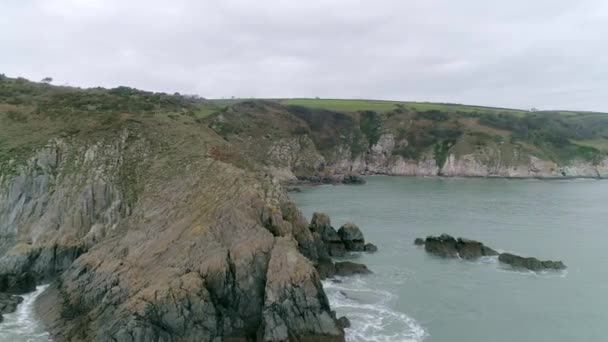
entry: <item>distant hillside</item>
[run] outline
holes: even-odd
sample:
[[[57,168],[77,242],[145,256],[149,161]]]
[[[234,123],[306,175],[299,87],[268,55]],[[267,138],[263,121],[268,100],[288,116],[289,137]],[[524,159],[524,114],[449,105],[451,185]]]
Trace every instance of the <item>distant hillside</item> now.
[[[417,173],[395,169],[395,163],[417,164],[429,162],[435,166],[420,172],[434,174],[451,174],[442,170],[451,155],[452,161],[474,159],[477,166],[488,164],[489,172],[474,171],[472,175],[496,174],[511,176],[510,172],[494,170],[507,166],[529,167],[529,156],[550,163],[554,175],[566,173],[557,169],[581,162],[596,165],[601,164],[608,152],[608,114],[587,112],[555,111],[532,112],[512,109],[453,104],[363,100],[306,99],[245,100],[239,99],[209,100],[177,94],[153,93],[125,87],[83,89],[72,87],[61,87],[2,76],[0,82],[0,168],[13,169],[33,151],[55,136],[85,135],[121,126],[128,120],[160,120],[168,124],[208,125],[237,147],[242,139],[262,140],[255,147],[276,143],[278,138],[307,136],[332,170],[336,164],[349,165],[356,162],[362,173],[375,171],[398,174]],[[388,139],[394,140],[384,167],[373,166],[368,170],[361,166],[377,144]],[[513,176],[534,176],[535,172],[524,172],[519,170]],[[456,173],[467,175],[466,167]],[[267,151],[252,154],[262,157]],[[336,148],[342,149],[338,159]],[[255,165],[260,160],[248,160]],[[540,177],[549,175],[538,171]],[[570,176],[580,176],[576,171]]]

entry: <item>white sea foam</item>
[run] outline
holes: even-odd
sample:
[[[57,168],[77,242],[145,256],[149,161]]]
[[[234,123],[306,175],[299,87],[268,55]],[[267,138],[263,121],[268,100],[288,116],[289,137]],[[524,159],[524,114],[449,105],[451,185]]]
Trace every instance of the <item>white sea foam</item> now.
[[[364,278],[354,277],[341,279],[342,283],[336,283],[330,280],[324,282],[324,287],[330,301],[332,308],[336,310],[339,316],[344,315],[351,321],[351,328],[346,329],[346,340],[350,342],[368,341],[383,342],[418,342],[423,340],[428,334],[415,320],[403,313],[390,308],[390,302],[396,296],[387,291],[371,288]]]
[[[36,291],[21,296],[25,299],[18,305],[17,310],[13,313],[3,315],[4,320],[0,325],[0,342],[44,342],[51,341],[49,334],[44,329],[42,323],[38,320],[34,311],[34,304],[36,299],[49,285],[37,286]]]

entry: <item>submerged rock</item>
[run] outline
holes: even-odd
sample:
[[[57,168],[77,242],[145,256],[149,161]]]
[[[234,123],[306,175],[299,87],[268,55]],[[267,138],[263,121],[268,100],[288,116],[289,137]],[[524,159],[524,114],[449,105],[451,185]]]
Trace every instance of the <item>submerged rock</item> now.
[[[442,234],[440,237],[428,236],[424,242],[425,250],[429,253],[446,258],[455,258],[459,257],[464,259],[471,260],[479,258],[483,256],[494,256],[499,254],[492,249],[477,241],[461,238],[456,239],[448,234]],[[416,239],[415,244],[420,245],[419,239]]]
[[[414,245],[418,246],[422,246],[425,245],[425,240],[421,238],[416,238],[414,241]]]
[[[375,245],[371,243],[366,243],[364,247],[364,251],[370,253],[374,253],[378,251],[378,247]]]
[[[532,257],[523,257],[516,255],[508,253],[501,253],[498,259],[502,262],[510,265],[515,268],[519,268],[528,269],[533,271],[554,270],[562,270],[566,268],[565,264],[561,261],[542,261],[536,258]]]

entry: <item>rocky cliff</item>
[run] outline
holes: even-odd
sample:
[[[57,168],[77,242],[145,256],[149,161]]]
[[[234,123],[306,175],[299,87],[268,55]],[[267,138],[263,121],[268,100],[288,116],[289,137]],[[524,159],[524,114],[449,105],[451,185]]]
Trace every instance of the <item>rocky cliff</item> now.
[[[247,166],[238,167],[240,156],[218,153],[229,149],[225,142],[203,125],[150,119],[147,123],[127,121],[112,129],[92,135],[57,138],[38,150],[12,173],[2,177],[0,208],[2,255],[0,269],[2,291],[26,292],[39,283],[53,281],[39,303],[39,309],[53,336],[59,341],[200,341],[209,340],[318,341],[342,341],[343,332],[330,308],[314,266],[319,253],[308,224],[287,197],[278,181],[267,173]]]

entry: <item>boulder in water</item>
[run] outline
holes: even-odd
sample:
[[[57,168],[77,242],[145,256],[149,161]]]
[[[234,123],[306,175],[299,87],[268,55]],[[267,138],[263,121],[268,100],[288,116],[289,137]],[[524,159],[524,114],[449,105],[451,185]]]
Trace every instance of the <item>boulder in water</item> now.
[[[366,243],[364,247],[364,251],[369,253],[373,253],[377,252],[378,248],[377,246],[371,243]]]
[[[426,252],[442,257],[447,258],[458,258],[457,240],[451,236],[443,233],[440,237],[431,236],[427,236],[425,243],[425,248]]]
[[[424,246],[425,244],[425,240],[421,238],[416,238],[414,241],[414,245],[419,246]]]
[[[515,268],[519,268],[528,269],[533,271],[554,270],[562,270],[566,268],[565,264],[561,261],[542,261],[536,258],[532,257],[523,257],[516,255],[508,253],[503,253],[499,255],[499,261],[510,265]]]
[[[336,262],[335,265],[336,275],[341,276],[349,276],[359,274],[369,274],[372,272],[365,265],[352,262],[346,261],[344,262]]]
[[[482,243],[474,240],[459,238],[456,246],[459,256],[464,259],[470,260],[479,258],[483,256],[495,256],[499,254],[496,251],[486,246]]]
[[[461,238],[456,239],[448,234],[443,234],[439,237],[429,236],[424,243],[426,252],[445,258],[455,258],[459,257],[463,259],[471,260],[479,258],[483,256],[494,256],[499,254],[496,251],[486,246],[482,243],[478,241]],[[420,244],[417,238],[414,244]]]
[[[347,317],[343,316],[338,319],[338,324],[343,328],[349,328],[351,327],[351,323],[349,319]]]
[[[337,231],[338,235],[344,244],[347,251],[363,251],[365,244],[364,236],[358,226],[352,223],[346,223]]]

